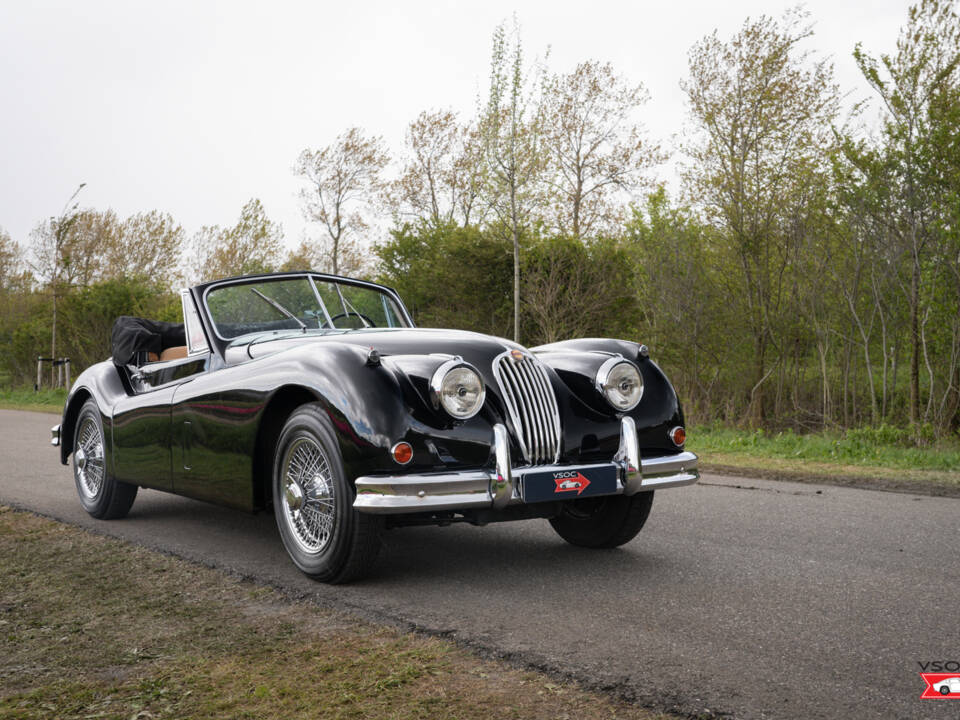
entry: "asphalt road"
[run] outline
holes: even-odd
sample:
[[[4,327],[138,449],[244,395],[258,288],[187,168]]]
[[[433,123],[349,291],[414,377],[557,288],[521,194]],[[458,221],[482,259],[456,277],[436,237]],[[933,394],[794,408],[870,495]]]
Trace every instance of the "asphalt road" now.
[[[476,527],[421,528],[390,531],[376,576],[362,583],[332,588],[302,577],[286,559],[271,514],[252,516],[157,492],[142,490],[127,520],[103,522],[90,519],[78,505],[70,469],[59,464],[57,451],[48,445],[52,415],[0,410],[0,501],[273,584],[324,605],[348,609],[366,617],[449,636],[480,651],[576,678],[589,686],[620,693],[652,708],[695,714],[707,711],[739,718],[957,718],[960,701],[922,701],[918,661],[960,659],[960,500],[705,475],[700,485],[658,493],[648,525],[634,542],[615,551],[587,551],[563,544],[544,520]]]

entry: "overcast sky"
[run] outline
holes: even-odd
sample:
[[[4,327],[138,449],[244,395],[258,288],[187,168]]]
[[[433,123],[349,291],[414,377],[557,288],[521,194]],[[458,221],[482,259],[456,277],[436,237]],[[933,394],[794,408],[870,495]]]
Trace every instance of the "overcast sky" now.
[[[401,149],[405,125],[425,108],[451,108],[469,116],[487,79],[491,32],[516,10],[529,57],[551,48],[550,68],[565,71],[588,57],[611,62],[620,73],[647,86],[652,98],[640,115],[653,137],[665,140],[681,128],[687,114],[679,84],[687,71],[687,51],[695,41],[716,29],[727,38],[750,16],[781,13],[794,2],[744,0],[679,2],[628,0],[620,2],[505,2],[486,0],[471,2],[346,1],[334,2],[105,2],[0,0],[0,225],[23,245],[36,222],[57,213],[80,182],[87,184],[80,197],[82,206],[114,209],[122,216],[153,208],[169,212],[191,233],[204,224],[233,224],[247,198],[260,197],[272,219],[282,222],[290,246],[306,231],[296,196],[299,185],[290,168],[301,149],[323,147],[352,124],[384,136],[393,150]],[[857,100],[870,95],[850,56],[858,40],[872,53],[892,51],[908,2],[818,0],[806,3],[817,29],[809,46],[833,57],[840,86]]]

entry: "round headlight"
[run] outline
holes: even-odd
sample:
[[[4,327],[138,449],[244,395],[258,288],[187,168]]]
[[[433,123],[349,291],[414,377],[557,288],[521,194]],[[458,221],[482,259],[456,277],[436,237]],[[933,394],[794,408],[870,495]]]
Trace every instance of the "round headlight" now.
[[[643,383],[642,378],[636,366],[632,363],[620,357],[613,357],[602,364],[598,372],[596,380],[596,388],[616,410],[625,412],[635,408],[641,399],[643,392]]]
[[[485,397],[485,387],[482,379],[475,369],[459,360],[452,360],[440,366],[435,373],[431,381],[431,395],[435,407],[442,406],[446,412],[456,419],[468,419],[477,414],[483,405]]]

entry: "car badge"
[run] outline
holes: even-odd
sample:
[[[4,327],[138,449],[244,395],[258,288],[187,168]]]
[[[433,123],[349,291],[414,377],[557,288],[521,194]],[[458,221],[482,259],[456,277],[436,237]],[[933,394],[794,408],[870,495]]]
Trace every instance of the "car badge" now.
[[[524,357],[524,353],[520,350],[515,349],[510,351],[510,354],[514,362],[518,362],[522,361]]]

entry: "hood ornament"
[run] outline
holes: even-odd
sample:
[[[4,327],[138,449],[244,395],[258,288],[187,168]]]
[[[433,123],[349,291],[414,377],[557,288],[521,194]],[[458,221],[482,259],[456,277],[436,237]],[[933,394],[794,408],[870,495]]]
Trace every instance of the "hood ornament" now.
[[[525,356],[522,350],[514,349],[509,352],[511,357],[514,362],[518,362],[522,361]]]

